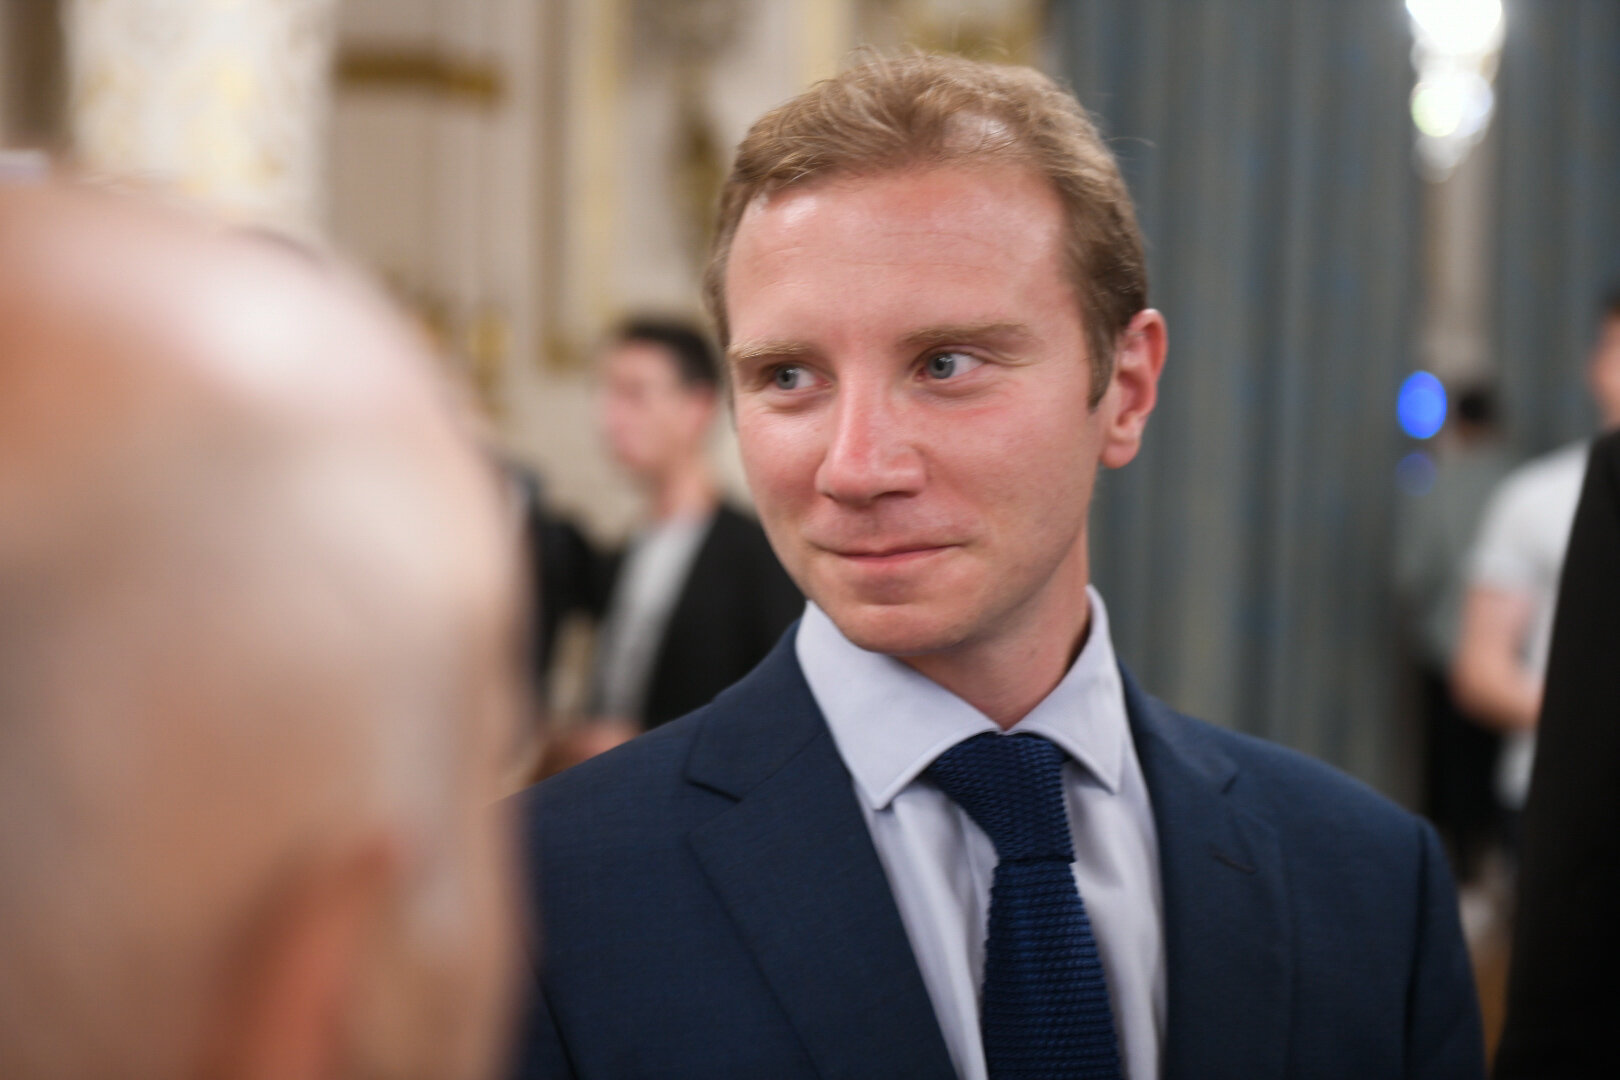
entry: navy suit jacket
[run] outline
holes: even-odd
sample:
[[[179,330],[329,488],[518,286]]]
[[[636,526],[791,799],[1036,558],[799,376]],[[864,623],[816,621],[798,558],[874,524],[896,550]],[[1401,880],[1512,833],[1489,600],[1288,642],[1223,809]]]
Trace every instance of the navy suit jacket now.
[[[942,1035],[844,764],[796,661],[792,630],[755,671],[708,706],[533,788],[519,798],[539,915],[536,977],[516,1072],[524,1077],[928,1080],[955,1076]],[[1301,755],[1177,715],[1126,679],[1127,708],[1158,826],[1169,998],[1162,1075],[1169,1080],[1304,1078],[1483,1077],[1482,1040],[1470,969],[1442,851],[1429,826],[1354,781]]]

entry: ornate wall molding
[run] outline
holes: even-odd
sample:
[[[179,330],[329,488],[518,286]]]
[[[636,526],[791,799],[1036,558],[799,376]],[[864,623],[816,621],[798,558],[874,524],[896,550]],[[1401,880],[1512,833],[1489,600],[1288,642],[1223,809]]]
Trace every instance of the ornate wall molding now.
[[[244,219],[301,233],[316,232],[322,216],[325,135],[333,29],[333,0],[70,0],[63,9],[68,56],[70,125],[75,152],[89,169],[171,182],[190,195]]]

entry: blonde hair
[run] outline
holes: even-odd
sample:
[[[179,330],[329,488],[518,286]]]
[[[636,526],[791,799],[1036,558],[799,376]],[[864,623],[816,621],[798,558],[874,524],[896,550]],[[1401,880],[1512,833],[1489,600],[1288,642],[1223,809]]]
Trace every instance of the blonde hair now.
[[[1148,302],[1143,246],[1130,197],[1113,156],[1077,100],[1054,80],[1032,69],[922,52],[872,58],[816,85],[758,119],[739,145],[732,171],[722,191],[717,224],[704,284],[706,302],[723,348],[731,340],[725,304],[725,279],[729,253],[743,213],[757,198],[831,176],[868,175],[911,167],[980,162],[1013,162],[1030,167],[1051,182],[1064,207],[1068,272],[1077,297],[1091,355],[1093,404],[1102,397],[1112,375],[1115,338]]]

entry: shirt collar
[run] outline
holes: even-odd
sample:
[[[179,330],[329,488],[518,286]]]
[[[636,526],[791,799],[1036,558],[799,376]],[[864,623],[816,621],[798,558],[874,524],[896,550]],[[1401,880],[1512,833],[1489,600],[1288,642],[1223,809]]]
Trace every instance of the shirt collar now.
[[[943,751],[975,733],[998,731],[997,726],[977,709],[898,660],[860,648],[848,640],[825,613],[811,602],[800,624],[794,646],[807,681],[862,798],[873,810],[883,809]],[[1109,794],[1118,794],[1130,736],[1122,683],[1110,636],[1106,609],[1097,590],[1088,586],[1091,620],[1086,643],[1059,685],[1010,731],[1040,734],[1058,744]]]

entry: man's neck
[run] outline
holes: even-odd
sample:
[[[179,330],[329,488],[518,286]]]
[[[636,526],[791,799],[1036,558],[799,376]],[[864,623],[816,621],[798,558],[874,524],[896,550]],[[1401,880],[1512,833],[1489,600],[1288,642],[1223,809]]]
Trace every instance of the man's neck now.
[[[964,700],[1006,731],[1023,719],[1061,682],[1085,645],[1092,624],[1089,597],[1083,592],[1070,627],[1055,626],[1043,632],[981,645],[965,645],[957,649],[901,659],[912,668]]]
[[[660,478],[652,493],[651,516],[654,522],[664,522],[680,518],[702,518],[713,512],[719,501],[717,486],[705,461],[698,457],[680,463]]]

